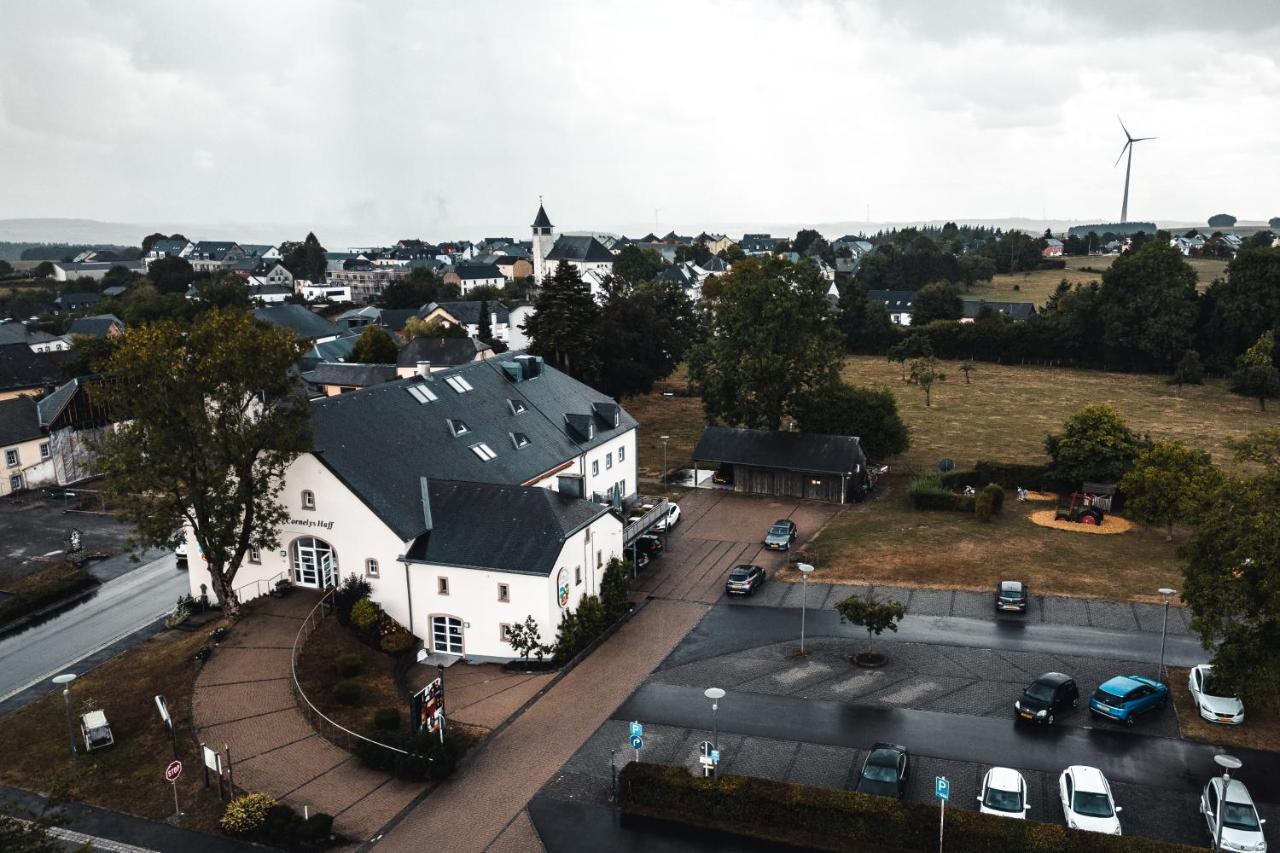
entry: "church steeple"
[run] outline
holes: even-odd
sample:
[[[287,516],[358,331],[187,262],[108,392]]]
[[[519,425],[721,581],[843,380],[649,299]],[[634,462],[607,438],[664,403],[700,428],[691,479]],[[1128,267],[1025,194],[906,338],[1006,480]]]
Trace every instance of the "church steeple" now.
[[[546,259],[554,245],[555,241],[552,224],[539,196],[539,207],[534,221],[532,225],[532,256],[535,282],[540,285],[548,273]]]

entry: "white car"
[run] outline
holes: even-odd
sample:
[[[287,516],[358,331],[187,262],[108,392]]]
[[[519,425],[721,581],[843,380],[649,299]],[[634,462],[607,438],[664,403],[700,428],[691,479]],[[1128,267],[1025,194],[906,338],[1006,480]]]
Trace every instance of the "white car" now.
[[[1221,850],[1226,851],[1249,851],[1253,853],[1264,853],[1267,849],[1267,844],[1261,828],[1265,821],[1259,817],[1248,790],[1243,783],[1235,779],[1230,780],[1225,799],[1220,805],[1219,800],[1223,787],[1223,779],[1216,775],[1206,785],[1200,801],[1200,809],[1205,818],[1210,838],[1217,838],[1218,816],[1219,805],[1222,809],[1222,821]]]
[[[1022,775],[1014,769],[1001,767],[994,767],[987,772],[982,782],[981,793],[978,799],[981,813],[1021,819],[1025,819],[1029,805],[1027,801],[1027,785]]]
[[[1123,809],[1115,805],[1107,780],[1099,770],[1090,766],[1074,765],[1065,769],[1060,777],[1059,783],[1062,806],[1068,828],[1085,831],[1117,835],[1122,835],[1118,814]]]
[[[655,523],[652,529],[658,532],[663,532],[675,527],[678,523],[680,519],[681,513],[679,506],[675,502],[671,502],[668,512],[664,518]]]
[[[1226,725],[1237,725],[1243,722],[1245,715],[1243,702],[1239,698],[1216,695],[1209,691],[1215,686],[1211,675],[1213,667],[1209,664],[1201,664],[1191,669],[1189,675],[1189,690],[1197,706],[1199,715],[1207,721]]]
[[[188,560],[187,548],[185,542],[180,544],[173,550],[178,564],[181,565],[185,565]]]

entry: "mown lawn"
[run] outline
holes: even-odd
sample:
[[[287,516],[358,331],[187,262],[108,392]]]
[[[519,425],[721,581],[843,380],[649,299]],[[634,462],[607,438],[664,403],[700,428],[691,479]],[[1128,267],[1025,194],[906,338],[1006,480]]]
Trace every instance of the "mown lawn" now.
[[[1053,293],[1064,278],[1071,284],[1085,284],[1091,281],[1100,281],[1102,272],[1110,266],[1117,256],[1072,256],[1066,258],[1066,268],[1059,270],[1038,270],[1024,273],[998,274],[988,283],[976,286],[964,292],[966,296],[977,297],[995,301],[1010,301],[1031,302],[1041,307]],[[1187,261],[1197,273],[1199,290],[1204,291],[1217,277],[1224,276],[1227,262],[1219,260],[1188,258]]]
[[[1223,748],[1239,747],[1274,751],[1280,743],[1280,709],[1273,707],[1259,707],[1246,704],[1244,722],[1236,727],[1210,723],[1200,717],[1188,687],[1189,668],[1168,667],[1167,681],[1170,687],[1181,733],[1184,738],[1210,743]]]
[[[806,548],[821,570],[822,582],[899,585],[987,591],[999,580],[1013,578],[1027,581],[1037,594],[1064,595],[1155,601],[1161,598],[1154,591],[1163,586],[1181,586],[1181,562],[1177,556],[1177,545],[1185,540],[1185,533],[1179,533],[1172,544],[1164,541],[1163,533],[1139,527],[1127,533],[1107,536],[1057,530],[1034,525],[1027,517],[1032,511],[1052,506],[1044,503],[1018,504],[1010,493],[1003,512],[984,524],[968,513],[914,510],[905,497],[905,480],[893,477],[873,502],[840,512]]]
[[[179,801],[185,814],[181,825],[215,833],[223,810],[215,780],[211,791],[205,791],[198,747],[192,728],[191,705],[193,682],[199,665],[193,657],[197,649],[208,642],[207,632],[221,622],[213,622],[191,632],[166,631],[78,678],[71,686],[72,711],[77,717],[86,701],[105,711],[115,738],[115,745],[85,755],[82,741],[78,772],[72,772],[63,698],[60,690],[0,720],[0,783],[163,821],[173,813],[173,791],[162,775],[173,754],[170,738],[161,721],[153,699],[157,693],[165,695],[177,730],[179,755],[185,769],[178,783]]]

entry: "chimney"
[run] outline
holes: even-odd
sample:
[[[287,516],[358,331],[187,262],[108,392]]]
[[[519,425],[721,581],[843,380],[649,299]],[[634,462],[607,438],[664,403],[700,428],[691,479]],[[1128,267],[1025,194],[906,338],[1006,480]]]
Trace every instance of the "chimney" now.
[[[430,372],[431,362],[427,360],[418,360],[416,364],[416,372],[418,376],[425,378],[429,378]]]
[[[582,476],[574,474],[572,475],[558,475],[557,480],[558,492],[563,495],[571,496],[581,498],[585,497],[584,486],[584,480]]]

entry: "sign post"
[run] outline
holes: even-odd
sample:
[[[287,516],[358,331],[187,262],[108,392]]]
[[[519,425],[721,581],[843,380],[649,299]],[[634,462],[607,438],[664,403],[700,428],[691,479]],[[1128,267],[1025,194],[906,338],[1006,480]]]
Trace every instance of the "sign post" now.
[[[182,772],[183,766],[181,761],[175,759],[168,764],[164,772],[164,779],[172,785],[175,807],[174,819],[175,823],[183,816],[179,806],[176,783]]]
[[[178,752],[178,748],[175,728],[164,696],[157,694],[154,698],[163,723],[170,735],[173,748],[173,753],[176,759]]]
[[[443,744],[445,720],[443,700],[443,677],[440,675],[412,697],[412,704],[414,724],[417,734],[426,731],[438,734]]]
[[[940,802],[939,846],[939,853],[943,852],[943,839],[945,816],[945,805],[949,798],[949,780],[943,776],[937,776],[935,779],[935,794]]]

